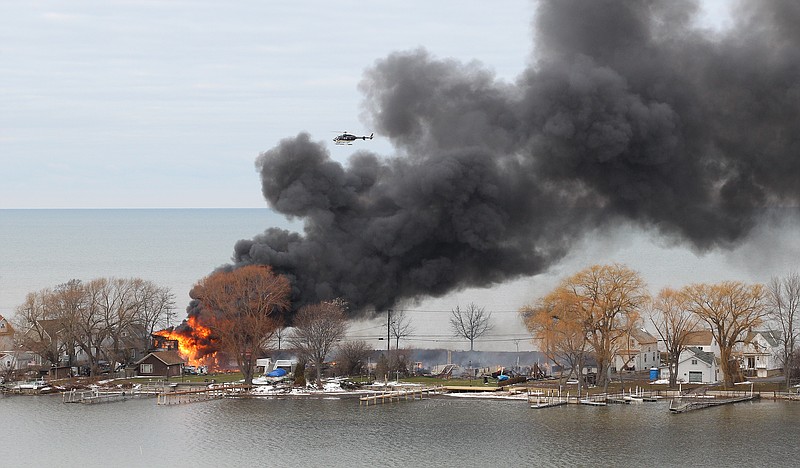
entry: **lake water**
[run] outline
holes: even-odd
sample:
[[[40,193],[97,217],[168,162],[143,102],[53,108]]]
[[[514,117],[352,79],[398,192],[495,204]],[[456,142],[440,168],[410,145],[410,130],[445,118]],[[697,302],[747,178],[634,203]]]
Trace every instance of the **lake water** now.
[[[173,406],[157,406],[153,398],[95,405],[63,404],[60,396],[0,396],[0,465],[11,467],[34,466],[140,467],[169,466],[217,467],[222,466],[308,467],[509,466],[794,466],[800,453],[800,403],[763,400],[671,415],[666,402],[602,407],[567,406],[535,410],[522,401],[435,397],[427,400],[366,407],[351,399],[229,399]]]
[[[89,280],[101,277],[138,277],[171,289],[176,297],[177,316],[181,319],[190,299],[188,295],[191,286],[218,267],[231,261],[234,245],[240,239],[249,239],[270,227],[299,228],[267,208],[254,209],[46,209],[0,210],[0,314],[10,318],[14,309],[24,301],[26,294],[45,288],[52,288],[71,279]]]

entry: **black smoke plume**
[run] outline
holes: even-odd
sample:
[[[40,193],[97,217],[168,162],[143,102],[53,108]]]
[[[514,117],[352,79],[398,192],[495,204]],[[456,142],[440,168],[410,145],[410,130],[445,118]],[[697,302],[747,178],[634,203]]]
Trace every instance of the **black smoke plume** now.
[[[333,160],[323,145],[303,133],[284,140],[257,159],[264,195],[272,209],[305,222],[303,234],[271,229],[253,239],[236,243],[236,264],[265,263],[292,277],[297,304],[342,296],[356,309],[372,307],[382,310],[401,300],[442,295],[458,288],[490,285],[542,272],[566,253],[575,239],[588,230],[628,221],[699,250],[733,246],[753,228],[764,211],[778,206],[797,208],[800,188],[800,3],[793,0],[744,1],[735,8],[735,26],[721,33],[696,27],[697,1],[550,0],[540,2],[533,26],[535,42],[530,66],[513,83],[501,82],[483,65],[436,58],[423,49],[391,54],[366,72],[360,87],[365,96],[365,109],[379,136],[390,139],[398,154],[385,158],[363,150],[354,154],[345,166]]]

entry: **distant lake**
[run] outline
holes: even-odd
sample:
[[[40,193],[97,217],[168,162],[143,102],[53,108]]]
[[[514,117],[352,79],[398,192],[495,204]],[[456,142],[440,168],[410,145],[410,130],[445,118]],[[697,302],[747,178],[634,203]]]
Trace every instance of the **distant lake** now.
[[[93,405],[63,404],[60,396],[1,396],[0,465],[12,467],[32,466],[129,467],[182,466],[211,467],[231,466],[298,467],[359,467],[456,466],[460,467],[563,466],[699,466],[792,466],[800,455],[800,403],[764,400],[678,414],[669,413],[667,402],[601,407],[566,406],[536,410],[521,401],[435,397],[427,400],[366,407],[351,399],[230,399],[171,406],[157,406],[154,398]]]
[[[264,209],[44,209],[0,210],[0,314],[10,318],[14,309],[24,301],[26,294],[63,283],[71,279],[89,280],[101,277],[138,277],[170,288],[176,297],[177,316],[182,318],[189,301],[188,292],[195,283],[218,267],[231,261],[234,245],[239,239],[250,239],[270,227],[299,229],[271,210]]]

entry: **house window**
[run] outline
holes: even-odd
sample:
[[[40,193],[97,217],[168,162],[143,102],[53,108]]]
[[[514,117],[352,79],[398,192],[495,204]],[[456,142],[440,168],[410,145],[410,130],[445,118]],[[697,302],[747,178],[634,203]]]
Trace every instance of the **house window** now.
[[[149,374],[153,373],[153,364],[144,364],[144,363],[140,365],[140,372],[143,374]]]
[[[694,359],[691,361],[692,365],[697,365],[698,361],[695,359]]]
[[[647,362],[647,356],[645,353],[644,358],[644,362]]]

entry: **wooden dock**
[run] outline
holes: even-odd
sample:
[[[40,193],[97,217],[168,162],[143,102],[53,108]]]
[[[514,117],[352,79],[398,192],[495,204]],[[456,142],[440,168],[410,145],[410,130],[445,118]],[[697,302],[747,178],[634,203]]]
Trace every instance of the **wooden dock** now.
[[[210,386],[208,388],[160,393],[157,396],[157,405],[167,405],[191,403],[216,399],[232,396],[237,396],[245,394],[251,387],[243,384],[222,384]]]
[[[123,401],[134,396],[131,391],[101,391],[98,389],[93,389],[89,390],[70,390],[72,391],[62,393],[62,403],[73,403],[90,404]]]
[[[747,393],[738,395],[727,395],[713,396],[709,395],[689,396],[676,397],[671,400],[669,408],[670,412],[675,413],[681,413],[700,409],[752,400],[759,398],[759,394]]]
[[[552,390],[545,393],[540,391],[532,392],[529,391],[527,399],[528,403],[531,408],[538,409],[548,408],[560,406],[568,404],[570,399],[568,393],[563,394],[559,391]]]
[[[397,401],[404,401],[417,399],[422,400],[425,395],[428,395],[442,393],[443,389],[442,387],[426,387],[428,388],[414,389],[408,389],[384,392],[374,395],[359,397],[359,405],[365,404],[364,405],[389,403]]]
[[[96,388],[87,390],[72,390],[62,393],[62,403],[74,403],[89,404],[115,402],[122,401],[133,398],[153,397],[157,394],[148,390],[142,391],[135,389],[115,389],[113,390]]]

